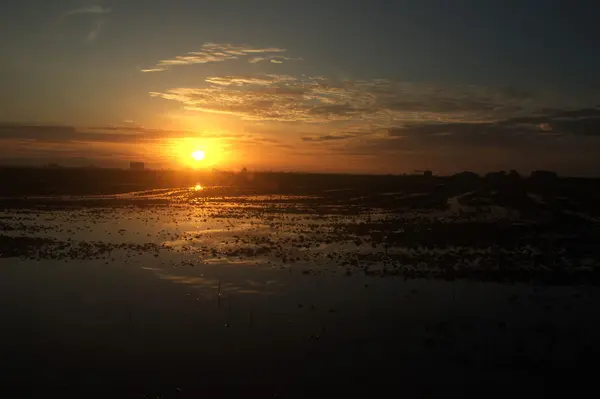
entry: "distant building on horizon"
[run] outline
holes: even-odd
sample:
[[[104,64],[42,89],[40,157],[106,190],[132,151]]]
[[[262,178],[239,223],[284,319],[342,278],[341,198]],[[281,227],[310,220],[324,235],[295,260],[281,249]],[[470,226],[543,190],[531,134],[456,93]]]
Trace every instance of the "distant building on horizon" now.
[[[130,162],[130,170],[137,170],[137,171],[146,169],[145,168],[145,166],[144,162]]]
[[[492,181],[496,181],[504,179],[507,175],[506,171],[502,170],[503,171],[490,172],[485,175],[485,179],[488,180]]]
[[[464,171],[455,174],[451,176],[452,179],[462,185],[470,186],[476,184],[480,181],[481,177],[481,176],[474,172],[468,171]]]
[[[463,179],[467,179],[476,180],[480,179],[480,175],[474,172],[468,171],[464,171],[455,174],[451,176],[452,178]]]
[[[530,178],[537,181],[550,182],[554,181],[554,180],[558,179],[558,175],[557,173],[553,171],[540,170],[536,170],[531,173]]]
[[[433,172],[430,170],[416,170],[414,171],[417,175],[421,175],[425,177],[433,177]]]

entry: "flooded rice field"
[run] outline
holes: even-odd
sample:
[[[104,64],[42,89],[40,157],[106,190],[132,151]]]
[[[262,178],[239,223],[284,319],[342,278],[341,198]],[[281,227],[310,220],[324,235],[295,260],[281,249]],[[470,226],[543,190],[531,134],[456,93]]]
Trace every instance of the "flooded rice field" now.
[[[598,276],[598,220],[589,212],[545,206],[543,196],[527,195],[528,202],[515,204],[488,193],[470,191],[441,194],[406,192],[370,193],[334,190],[308,195],[281,195],[249,193],[224,187],[198,186],[93,196],[44,196],[0,199],[0,316],[3,323],[0,347],[2,386],[24,390],[78,392],[85,397],[194,397],[207,392],[260,394],[264,397],[306,397],[327,386],[339,393],[368,387],[369,391],[394,389],[410,396],[440,394],[449,390],[489,395],[513,390],[538,396],[561,381],[584,381],[598,352],[600,327]]]

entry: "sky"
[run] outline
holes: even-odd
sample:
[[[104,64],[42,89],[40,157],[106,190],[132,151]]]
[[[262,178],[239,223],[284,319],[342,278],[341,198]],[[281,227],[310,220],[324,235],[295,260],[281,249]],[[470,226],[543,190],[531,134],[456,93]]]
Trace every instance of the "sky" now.
[[[449,174],[467,170],[478,172],[515,169],[524,174],[537,169],[551,169],[565,175],[594,176],[600,175],[600,54],[598,47],[600,6],[595,1],[513,0],[394,0],[19,0],[0,4],[0,89],[0,164],[42,165],[50,162],[76,166],[127,167],[130,161],[142,161],[152,168],[203,168],[364,173],[411,173],[417,170],[432,170],[437,174]],[[197,162],[189,155],[196,150],[205,151],[205,159]]]

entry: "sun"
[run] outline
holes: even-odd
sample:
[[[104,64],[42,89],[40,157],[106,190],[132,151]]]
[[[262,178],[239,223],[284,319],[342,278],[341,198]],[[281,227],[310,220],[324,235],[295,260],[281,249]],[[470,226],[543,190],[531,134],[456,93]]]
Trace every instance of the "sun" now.
[[[191,157],[198,161],[202,161],[205,157],[206,156],[205,152],[201,150],[198,150],[191,153]]]
[[[226,160],[228,152],[226,147],[223,142],[217,139],[203,139],[191,137],[183,137],[185,138],[170,139],[165,144],[165,154],[173,164],[186,169],[203,170],[209,170],[216,167],[222,167]]]

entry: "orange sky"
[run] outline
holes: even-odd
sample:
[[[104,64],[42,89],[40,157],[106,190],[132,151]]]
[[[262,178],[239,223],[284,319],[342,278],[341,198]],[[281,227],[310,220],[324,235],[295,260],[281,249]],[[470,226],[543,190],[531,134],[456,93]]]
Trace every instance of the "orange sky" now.
[[[201,2],[118,1],[80,2],[34,0],[27,2],[12,2],[0,18],[6,34],[1,37],[4,61],[0,66],[0,164],[40,165],[51,162],[65,165],[127,167],[130,161],[142,161],[152,168],[201,168],[382,173],[409,173],[427,168],[443,175],[463,171],[554,169],[564,174],[595,175],[600,169],[600,102],[596,71],[599,61],[592,32],[581,35],[582,29],[599,29],[588,18],[596,13],[593,4],[555,15],[576,19],[561,22],[538,11],[547,7],[526,2],[518,7],[478,7],[456,4],[450,14],[441,2],[376,2],[338,1],[334,7],[327,2],[308,0],[301,2],[269,1],[263,6],[244,0],[221,0],[208,6]],[[189,154],[202,149],[207,157],[198,163]]]

